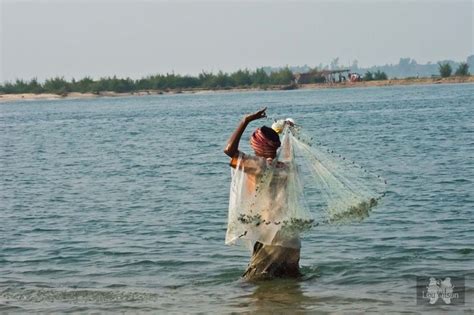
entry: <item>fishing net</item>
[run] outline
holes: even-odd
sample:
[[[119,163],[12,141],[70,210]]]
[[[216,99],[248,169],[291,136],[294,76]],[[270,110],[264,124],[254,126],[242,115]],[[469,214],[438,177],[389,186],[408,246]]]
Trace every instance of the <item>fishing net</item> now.
[[[300,234],[319,224],[339,224],[362,220],[369,215],[371,209],[376,206],[384,195],[386,182],[379,176],[372,173],[355,163],[320,145],[312,147],[310,138],[304,134],[302,130],[290,120],[276,122],[272,127],[281,136],[281,146],[275,159],[267,159],[242,153],[231,161],[232,171],[232,179],[230,193],[228,227],[226,237],[226,244],[232,244],[239,240],[246,240],[251,247],[257,241],[267,245],[275,245],[294,248],[300,248]]]

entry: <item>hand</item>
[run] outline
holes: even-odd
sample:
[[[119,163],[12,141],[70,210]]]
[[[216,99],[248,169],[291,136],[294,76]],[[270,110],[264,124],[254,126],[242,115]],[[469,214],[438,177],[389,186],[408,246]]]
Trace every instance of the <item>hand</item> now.
[[[265,112],[267,108],[268,107],[264,107],[264,108],[254,113],[250,114],[248,114],[245,118],[246,121],[249,122],[259,119],[267,117]]]

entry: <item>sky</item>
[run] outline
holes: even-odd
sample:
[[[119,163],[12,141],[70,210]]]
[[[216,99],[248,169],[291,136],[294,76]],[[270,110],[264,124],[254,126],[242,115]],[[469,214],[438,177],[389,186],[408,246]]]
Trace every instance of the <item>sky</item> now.
[[[474,0],[427,1],[392,0],[372,1],[363,0],[329,1],[198,1],[126,1],[97,0],[93,1],[0,0],[0,82],[37,77],[40,81],[55,76],[70,78],[113,76],[137,78],[158,73],[198,74],[202,71],[233,71],[244,68],[254,69],[263,66],[294,66],[328,64],[338,56],[340,65],[349,65],[356,59],[361,67],[397,63],[401,57],[412,57],[419,63],[449,59],[461,61],[473,53]]]

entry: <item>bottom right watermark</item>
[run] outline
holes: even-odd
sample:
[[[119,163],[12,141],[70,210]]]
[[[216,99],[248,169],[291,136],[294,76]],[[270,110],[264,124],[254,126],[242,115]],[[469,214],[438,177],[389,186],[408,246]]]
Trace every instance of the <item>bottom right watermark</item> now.
[[[460,305],[464,304],[465,298],[465,279],[460,277],[416,277],[417,299],[417,305]]]

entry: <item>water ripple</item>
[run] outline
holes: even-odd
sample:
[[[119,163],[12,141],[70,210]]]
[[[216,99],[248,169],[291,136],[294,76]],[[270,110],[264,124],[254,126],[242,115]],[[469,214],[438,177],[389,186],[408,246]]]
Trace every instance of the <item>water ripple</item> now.
[[[111,99],[39,101],[0,104],[0,199],[0,312],[88,313],[93,312],[218,313],[342,313],[346,312],[415,313],[431,311],[414,303],[417,276],[466,276],[467,294],[472,294],[474,249],[471,243],[474,238],[473,157],[474,84],[439,86],[424,86],[308,91],[262,92],[117,98]],[[364,222],[337,227],[321,226],[304,236],[301,256],[303,279],[253,283],[243,282],[240,277],[247,265],[250,253],[242,248],[224,246],[230,175],[227,159],[222,152],[223,146],[243,114],[254,110],[267,103],[271,117],[292,117],[305,128],[307,133],[336,152],[381,175],[388,180],[388,190],[382,203]],[[241,149],[249,153],[249,130],[268,121],[253,124],[243,136]],[[466,309],[473,310],[472,299],[466,303]]]

